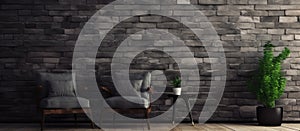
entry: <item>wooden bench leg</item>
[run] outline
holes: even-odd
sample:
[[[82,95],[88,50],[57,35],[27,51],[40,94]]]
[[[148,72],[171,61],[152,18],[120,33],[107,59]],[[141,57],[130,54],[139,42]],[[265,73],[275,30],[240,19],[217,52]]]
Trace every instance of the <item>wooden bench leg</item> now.
[[[43,131],[44,127],[45,119],[45,115],[43,110],[42,109],[41,120],[40,125],[41,131]]]
[[[77,118],[77,114],[74,114],[75,126],[78,127]]]

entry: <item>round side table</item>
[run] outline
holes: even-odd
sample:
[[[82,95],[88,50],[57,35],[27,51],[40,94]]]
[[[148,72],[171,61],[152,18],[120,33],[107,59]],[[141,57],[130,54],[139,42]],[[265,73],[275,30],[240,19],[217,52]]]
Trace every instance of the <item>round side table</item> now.
[[[173,107],[172,122],[174,125],[175,123],[175,117],[176,105],[176,101],[179,97],[183,99],[186,105],[187,109],[189,113],[189,115],[192,125],[194,125],[193,117],[192,116],[192,112],[190,108],[189,97],[190,99],[191,94],[182,93],[181,95],[175,95],[174,93],[170,92],[168,93],[163,93],[165,94],[169,97],[173,98],[172,99]]]

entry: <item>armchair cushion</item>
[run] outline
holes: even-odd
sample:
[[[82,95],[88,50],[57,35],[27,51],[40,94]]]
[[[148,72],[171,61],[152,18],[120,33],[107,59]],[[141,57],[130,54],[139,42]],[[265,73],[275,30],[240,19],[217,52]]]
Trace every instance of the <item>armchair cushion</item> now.
[[[131,91],[131,94],[135,94],[133,95],[129,95],[132,96],[139,96],[140,97],[141,96],[140,93],[139,94],[142,84],[143,80],[135,80],[131,81],[133,88],[133,90],[131,89],[127,91]]]
[[[44,86],[48,88],[48,95],[49,97],[64,96],[75,96],[74,88],[75,86],[73,85],[75,85],[72,80],[72,74],[70,73],[40,73],[41,79]]]
[[[62,97],[50,97],[42,99],[40,103],[40,107],[43,108],[86,108],[90,107],[90,104],[88,99],[79,97],[64,96]],[[79,103],[79,101],[82,104],[81,106]]]
[[[149,107],[150,105],[149,101],[146,99],[142,97],[126,96],[114,96],[116,97],[111,97],[106,99],[107,104],[112,108],[124,109],[141,108],[145,108],[145,109]],[[131,101],[135,101],[135,103],[131,102],[130,102]],[[131,100],[129,101],[128,100],[129,100]]]

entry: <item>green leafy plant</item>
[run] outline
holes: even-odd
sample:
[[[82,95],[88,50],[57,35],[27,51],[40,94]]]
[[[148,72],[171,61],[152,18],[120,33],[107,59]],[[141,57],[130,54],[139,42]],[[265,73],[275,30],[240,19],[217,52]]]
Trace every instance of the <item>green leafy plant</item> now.
[[[171,81],[171,83],[176,89],[176,87],[180,87],[181,85],[181,81],[180,77],[176,76],[174,80]]]
[[[286,85],[286,78],[284,78],[281,72],[281,65],[282,61],[286,59],[289,55],[291,51],[287,48],[286,48],[276,57],[273,56],[273,48],[274,46],[270,43],[272,42],[267,42],[264,47],[264,55],[262,59],[260,59],[258,73],[255,74],[248,82],[248,88],[253,92],[256,94],[258,100],[266,107],[270,108],[274,108],[275,106],[275,100],[279,99],[283,93]]]

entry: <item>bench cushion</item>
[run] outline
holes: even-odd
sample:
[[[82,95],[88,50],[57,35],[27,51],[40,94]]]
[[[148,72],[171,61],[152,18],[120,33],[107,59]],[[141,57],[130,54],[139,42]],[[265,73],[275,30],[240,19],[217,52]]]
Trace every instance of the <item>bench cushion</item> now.
[[[50,97],[42,99],[40,105],[41,108],[88,108],[90,107],[90,103],[88,99],[80,97],[73,97],[67,96],[64,96],[60,97]],[[79,103],[79,101],[82,104],[81,106]]]

